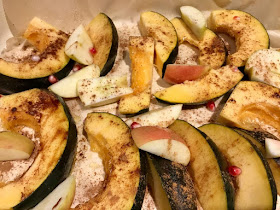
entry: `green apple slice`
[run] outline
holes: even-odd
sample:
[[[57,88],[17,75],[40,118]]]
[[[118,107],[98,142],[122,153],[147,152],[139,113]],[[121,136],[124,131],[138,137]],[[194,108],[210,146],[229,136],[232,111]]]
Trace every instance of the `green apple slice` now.
[[[69,38],[65,46],[65,52],[69,57],[77,62],[85,65],[89,65],[93,63],[93,57],[91,54],[90,49],[93,48],[93,44],[89,36],[86,31],[82,25],[79,25],[75,30]]]
[[[4,132],[0,132],[0,161],[20,160],[27,159],[31,156],[32,153],[34,148],[34,144],[33,141],[26,137],[17,133],[12,132],[8,131],[2,131]]]
[[[96,78],[87,79],[83,79],[78,81],[77,86],[78,94],[82,102],[85,106],[99,106],[108,104],[113,103],[117,101],[123,96],[127,95],[133,92],[133,89],[128,86],[127,75],[122,75],[124,76],[107,76]]]
[[[100,69],[97,65],[93,64],[92,64],[66,77],[50,86],[49,89],[56,94],[62,97],[67,98],[71,98],[76,97],[78,96],[77,89],[77,84],[78,80],[92,78],[96,78],[100,76]]]
[[[249,76],[250,80],[263,82],[279,88],[280,88],[280,52],[270,49],[263,49],[257,51],[250,56],[245,66],[245,73]]]
[[[179,116],[180,113],[182,109],[182,104],[178,104],[176,105],[172,105],[157,109],[132,117],[125,121],[128,126],[131,126],[132,123],[135,122],[139,123],[141,126],[154,126],[167,127],[173,123]]]
[[[181,7],[180,8],[181,16],[183,20],[196,36],[199,40],[202,40],[204,33],[206,29],[206,20],[202,13],[197,9],[191,6],[183,6]]]
[[[35,210],[61,210],[70,209],[72,203],[74,198],[76,185],[75,178],[74,176],[70,176],[59,185],[43,200],[36,206],[32,209]]]

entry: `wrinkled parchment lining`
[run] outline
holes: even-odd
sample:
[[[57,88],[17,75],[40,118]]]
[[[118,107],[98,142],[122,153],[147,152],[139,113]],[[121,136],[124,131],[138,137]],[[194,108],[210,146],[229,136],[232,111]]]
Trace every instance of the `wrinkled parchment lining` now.
[[[62,0],[58,1],[50,0],[4,0],[0,1],[0,50],[4,49],[6,40],[11,37],[21,35],[27,26],[28,22],[35,16],[36,16],[69,33],[81,23],[85,25],[96,15],[100,12],[104,12],[112,18],[117,27],[120,38],[138,34],[137,23],[139,20],[139,15],[141,11],[152,10],[161,13],[167,17],[172,18],[179,15],[179,7],[183,5],[189,5],[194,6],[203,11],[205,15],[209,14],[208,10],[219,9],[221,5],[228,9],[239,9],[250,13],[260,20],[268,30],[272,48],[280,48],[280,0],[265,1],[261,0],[199,0],[153,0],[155,1],[147,0],[142,1],[132,0],[99,1],[95,0]],[[186,120],[195,126],[203,124],[215,119],[216,115],[222,106],[218,106],[217,112],[213,114],[203,106],[197,107],[186,107],[179,118]],[[94,111],[107,111],[116,115],[116,110],[117,104],[114,104],[93,109],[84,109],[79,100],[68,100],[67,103],[70,107],[74,118],[77,122],[79,132],[81,135],[83,121],[87,113]],[[129,62],[127,49],[118,52],[119,63],[114,68],[116,69],[110,74],[122,74],[124,71],[129,72]],[[195,57],[195,50],[187,46],[182,45],[179,49],[179,58],[178,62],[186,62],[191,63],[195,61],[188,59],[181,60],[188,52]],[[165,85],[154,70],[153,92],[161,88]],[[159,103],[153,99],[150,109],[158,108],[165,105]],[[148,209],[152,209],[154,205],[150,205],[146,202],[144,206]],[[223,98],[215,102],[217,106]],[[100,162],[98,159],[99,164],[96,168],[100,167]],[[127,31],[132,34],[126,34]],[[126,38],[121,41],[125,42]]]

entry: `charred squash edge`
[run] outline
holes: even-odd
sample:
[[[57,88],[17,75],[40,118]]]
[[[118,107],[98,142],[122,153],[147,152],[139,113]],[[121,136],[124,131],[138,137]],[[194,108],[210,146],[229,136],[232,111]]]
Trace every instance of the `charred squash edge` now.
[[[74,160],[76,151],[77,141],[77,131],[75,123],[71,115],[68,107],[62,98],[56,95],[56,97],[62,105],[69,122],[69,127],[67,141],[64,151],[55,167],[52,171],[40,186],[30,195],[24,200],[14,207],[12,208],[15,210],[26,210],[34,207],[41,201],[50,193],[63,181],[67,178],[70,173]],[[44,90],[50,94],[53,94],[46,90]]]

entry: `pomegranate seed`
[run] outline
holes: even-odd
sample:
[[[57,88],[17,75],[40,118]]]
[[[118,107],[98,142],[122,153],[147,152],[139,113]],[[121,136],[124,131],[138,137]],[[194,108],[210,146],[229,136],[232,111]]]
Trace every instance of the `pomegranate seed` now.
[[[82,67],[79,65],[75,65],[72,70],[73,70],[73,72],[79,71]]]
[[[58,80],[54,75],[50,75],[48,79],[50,83],[54,84],[54,83],[58,82]]]
[[[240,20],[240,17],[238,16],[234,16],[233,19],[236,20]]]
[[[239,71],[238,67],[233,66],[232,71],[234,72],[238,72]]]
[[[138,122],[133,122],[131,125],[131,129],[135,129],[136,128],[141,127],[141,124],[137,123]]]
[[[235,166],[230,166],[229,168],[228,166],[228,171],[230,175],[235,176],[236,176],[240,175],[242,171],[239,167]]]
[[[214,112],[216,108],[215,103],[213,101],[209,101],[206,105],[206,108],[210,111]]]
[[[36,55],[33,55],[31,58],[32,61],[36,62],[40,61],[40,56]]]
[[[96,49],[93,47],[91,48],[89,49],[91,50],[89,50],[91,54],[93,54],[97,53]]]
[[[0,99],[2,97],[1,93],[0,95]]]

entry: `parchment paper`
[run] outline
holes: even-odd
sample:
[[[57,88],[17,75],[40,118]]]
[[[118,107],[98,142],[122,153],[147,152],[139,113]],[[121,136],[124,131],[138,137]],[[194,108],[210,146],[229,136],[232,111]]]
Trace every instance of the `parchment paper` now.
[[[239,9],[250,13],[260,20],[268,30],[271,40],[271,47],[276,48],[280,48],[280,0],[274,0],[267,1],[263,0],[177,0],[91,0],[4,0],[0,0],[0,52],[5,46],[6,40],[11,37],[21,35],[27,26],[28,22],[35,16],[44,20],[64,31],[70,32],[82,23],[85,25],[96,15],[100,12],[104,12],[113,19],[117,26],[121,26],[121,22],[137,22],[141,11],[151,10],[159,12],[169,18],[179,16],[179,6],[186,5],[194,6],[199,9],[206,12],[215,9],[223,8],[232,9]],[[102,110],[109,110],[112,114],[117,106],[114,105],[100,108]],[[203,115],[206,113],[203,107],[194,114]],[[86,114],[92,110],[86,110]],[[68,104],[72,104],[71,100]]]

